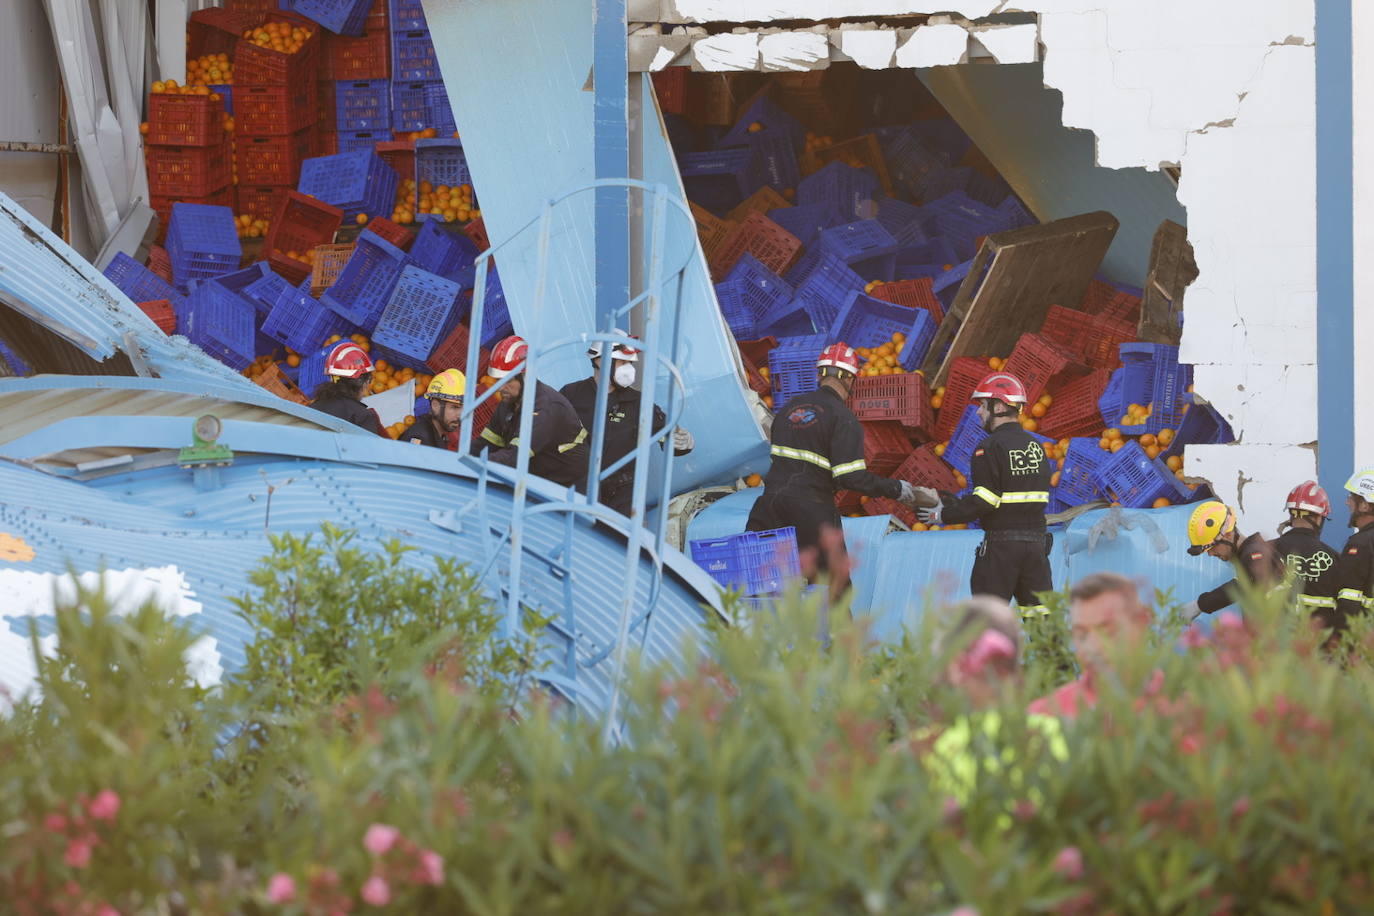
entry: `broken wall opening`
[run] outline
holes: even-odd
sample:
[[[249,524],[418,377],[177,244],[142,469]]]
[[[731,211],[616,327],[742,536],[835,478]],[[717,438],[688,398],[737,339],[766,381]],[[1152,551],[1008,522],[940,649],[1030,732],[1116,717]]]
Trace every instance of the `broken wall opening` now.
[[[1004,367],[1024,378],[1033,395],[1022,425],[1040,436],[1057,464],[1055,511],[1103,501],[1141,508],[1190,501],[1210,492],[1182,473],[1182,446],[1231,440],[1230,430],[1216,412],[1192,395],[1190,372],[1156,328],[1142,338],[1141,304],[1160,225],[1186,226],[1175,172],[1097,168],[1093,134],[1063,127],[1059,92],[1044,88],[1040,65],[943,67],[925,71],[869,70],[838,62],[827,69],[802,73],[698,73],[675,67],[654,75],[654,82],[725,321],[740,344],[750,385],[773,410],[815,385],[814,359],[824,345],[841,339],[857,348],[862,364],[851,403],[868,428],[870,469],[951,490],[967,486],[968,459],[981,433],[966,413],[969,396],[983,372]],[[1062,272],[1049,302],[1011,296],[1005,283],[978,296],[996,260],[1032,243],[1040,246],[1029,270]],[[1041,240],[1045,226],[1092,215],[1111,225],[1105,244],[1064,251],[1057,261]],[[1001,330],[989,352],[961,352],[959,330],[976,322],[996,322]],[[892,514],[917,527],[902,508],[842,493],[841,508],[850,514]],[[1178,305],[1185,282],[1173,271],[1169,305]]]

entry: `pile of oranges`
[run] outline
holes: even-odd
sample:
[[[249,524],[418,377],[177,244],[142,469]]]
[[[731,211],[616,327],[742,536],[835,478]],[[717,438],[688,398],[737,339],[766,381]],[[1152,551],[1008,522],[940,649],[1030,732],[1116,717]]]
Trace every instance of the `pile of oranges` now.
[[[208,54],[186,62],[186,75],[187,83],[192,86],[233,84],[233,66],[229,54],[220,53],[218,54]]]
[[[300,50],[313,33],[311,30],[285,22],[268,22],[255,29],[246,30],[243,34],[243,38],[261,47],[271,49],[286,54],[293,54]]]
[[[407,415],[404,419],[384,428],[386,432],[391,438],[396,439],[416,421],[416,417],[412,415]]]
[[[309,265],[313,267],[316,257],[316,253],[314,249],[308,249],[302,253],[295,250],[282,251],[278,250],[271,253],[279,254],[296,261]]]
[[[236,232],[239,238],[258,238],[265,237],[270,225],[268,220],[254,217],[250,214],[240,214],[235,217]]]
[[[421,139],[430,139],[438,137],[438,132],[436,128],[431,127],[415,131],[395,133],[395,139],[399,141],[413,141]],[[459,132],[455,130],[452,134],[452,139],[459,139]]]
[[[1133,426],[1144,425],[1153,413],[1154,405],[1151,403],[1146,405],[1134,404],[1128,405],[1127,413],[1118,420],[1122,426]]]
[[[465,223],[480,216],[480,211],[475,207],[473,189],[469,183],[452,187],[445,185],[434,185],[427,181],[421,181],[418,186],[419,196],[418,213],[440,216],[447,222],[457,221]],[[414,180],[407,183],[410,194],[414,194],[416,187]]]
[[[209,96],[216,100],[221,98],[218,93],[214,93],[205,85],[179,85],[177,81],[173,79],[162,81],[157,81],[152,84],[150,90],[153,95],[180,95]]]
[[[860,377],[902,374],[905,370],[897,360],[906,339],[902,332],[896,332],[891,335],[890,340],[876,347],[868,348],[855,348],[856,355],[866,360],[859,372]]]

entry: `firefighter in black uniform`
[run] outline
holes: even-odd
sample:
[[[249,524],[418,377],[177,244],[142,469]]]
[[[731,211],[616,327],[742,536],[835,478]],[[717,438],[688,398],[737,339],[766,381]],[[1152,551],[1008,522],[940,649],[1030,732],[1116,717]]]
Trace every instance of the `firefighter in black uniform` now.
[[[1344,622],[1351,616],[1366,613],[1374,604],[1374,468],[1367,468],[1354,474],[1344,486],[1348,492],[1346,503],[1350,511],[1349,526],[1357,530],[1348,540],[1342,550],[1337,597],[1337,610]]]
[[[430,413],[420,417],[398,437],[398,441],[431,446],[452,451],[456,450],[456,437],[460,428],[463,403],[466,387],[464,374],[455,367],[436,374],[430,382],[425,395],[430,405]]]
[[[918,490],[908,482],[876,476],[866,469],[863,428],[846,403],[860,364],[854,350],[844,343],[836,343],[823,350],[817,362],[819,385],[816,390],[792,397],[777,414],[771,429],[771,466],[764,480],[764,490],[753,506],[746,528],[751,532],[794,526],[799,549],[815,557],[818,574],[829,570],[829,559],[822,548],[822,533],[833,531],[843,549],[841,519],[834,500],[837,489],[851,489],[869,496],[897,499],[912,507],[918,505]],[[836,569],[830,583],[830,599],[837,600],[849,583],[847,571]]]
[[[1289,517],[1280,527],[1281,534],[1271,543],[1284,564],[1293,590],[1293,597],[1298,610],[1305,609],[1322,628],[1338,632],[1345,630],[1344,620],[1336,608],[1341,563],[1336,551],[1324,543],[1320,537],[1325,521],[1331,514],[1330,502],[1325,490],[1313,481],[1306,481],[1293,488],[1284,503]]]
[[[939,506],[918,513],[928,524],[961,524],[980,519],[985,536],[978,548],[970,579],[971,592],[1017,601],[1023,620],[1036,619],[1049,613],[1038,595],[1054,589],[1048,556],[1051,543],[1045,523],[1053,466],[1041,444],[1019,425],[1020,409],[1027,401],[1025,388],[1014,375],[996,371],[983,379],[970,398],[979,402],[978,417],[987,435],[975,450],[971,462],[971,492],[962,498],[944,492]]]
[[[326,358],[327,381],[316,391],[310,407],[358,426],[381,436],[389,438],[375,410],[361,401],[368,394],[373,376],[374,365],[367,352],[355,342],[343,341],[333,348]]]
[[[543,382],[536,381],[532,420],[530,472],[560,485],[576,487],[584,493],[589,456],[588,435],[571,404],[559,392]],[[528,352],[526,342],[518,336],[511,336],[498,343],[493,350],[488,374],[497,380],[515,373],[502,390],[502,399],[489,423],[473,446],[474,454],[486,449],[487,460],[513,467],[517,465],[520,427],[520,414],[524,380],[523,366]]]
[[[622,344],[614,344],[611,349],[612,361],[611,387],[607,397],[602,463],[604,469],[635,449],[638,434],[641,394],[633,385],[636,378],[635,363],[639,362],[639,350]],[[593,376],[567,384],[560,391],[572,405],[590,436],[593,429],[602,344],[594,341],[587,350],[593,367]],[[599,501],[627,516],[631,513],[635,464],[631,462],[600,484]],[[678,426],[672,433],[675,457],[687,454],[693,449],[693,439],[688,431]],[[661,431],[667,419],[664,413],[656,404],[652,411],[652,428],[654,433]],[[617,328],[614,333],[629,336]]]
[[[1224,561],[1232,563],[1249,584],[1270,587],[1281,586],[1284,576],[1284,565],[1273,545],[1258,533],[1243,537],[1236,527],[1236,515],[1220,501],[1211,500],[1197,504],[1188,521],[1189,554],[1196,556],[1205,553]],[[1233,579],[1203,594],[1180,609],[1184,620],[1191,621],[1202,613],[1212,613],[1230,605],[1240,598],[1237,580]]]

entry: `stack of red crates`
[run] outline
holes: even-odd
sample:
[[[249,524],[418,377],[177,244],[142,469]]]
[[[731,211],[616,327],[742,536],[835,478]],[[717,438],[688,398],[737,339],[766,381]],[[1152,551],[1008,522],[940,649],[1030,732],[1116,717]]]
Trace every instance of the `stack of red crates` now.
[[[306,29],[311,33],[298,51],[288,54],[258,45],[246,38],[239,41],[235,53],[234,118],[235,122],[234,159],[238,189],[237,212],[271,220],[285,190],[296,187],[302,161],[317,154],[318,78],[322,27],[290,12],[278,11],[268,16],[265,25],[276,22]]]
[[[159,214],[159,242],[165,233],[173,201],[223,205],[232,205],[232,168],[230,139],[224,123],[225,116],[222,100],[207,94],[154,93],[150,96],[148,128],[145,137],[145,157],[151,205]]]

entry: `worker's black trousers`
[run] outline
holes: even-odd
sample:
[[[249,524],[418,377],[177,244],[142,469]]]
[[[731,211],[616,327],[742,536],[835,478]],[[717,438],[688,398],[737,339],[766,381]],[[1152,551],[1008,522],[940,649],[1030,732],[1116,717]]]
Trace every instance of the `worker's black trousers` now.
[[[1010,602],[1014,597],[1024,618],[1048,613],[1037,594],[1052,590],[1052,576],[1048,556],[1051,542],[1048,534],[1018,533],[1011,538],[988,534],[978,548],[970,579],[970,593],[996,596]]]
[[[766,490],[753,505],[746,527],[748,531],[768,530],[785,527],[795,527],[799,551],[804,554],[810,547],[815,552],[818,572],[826,571],[829,566],[829,559],[821,546],[821,533],[827,528],[833,528],[840,536],[839,547],[844,549],[840,514],[834,505],[770,494]]]

